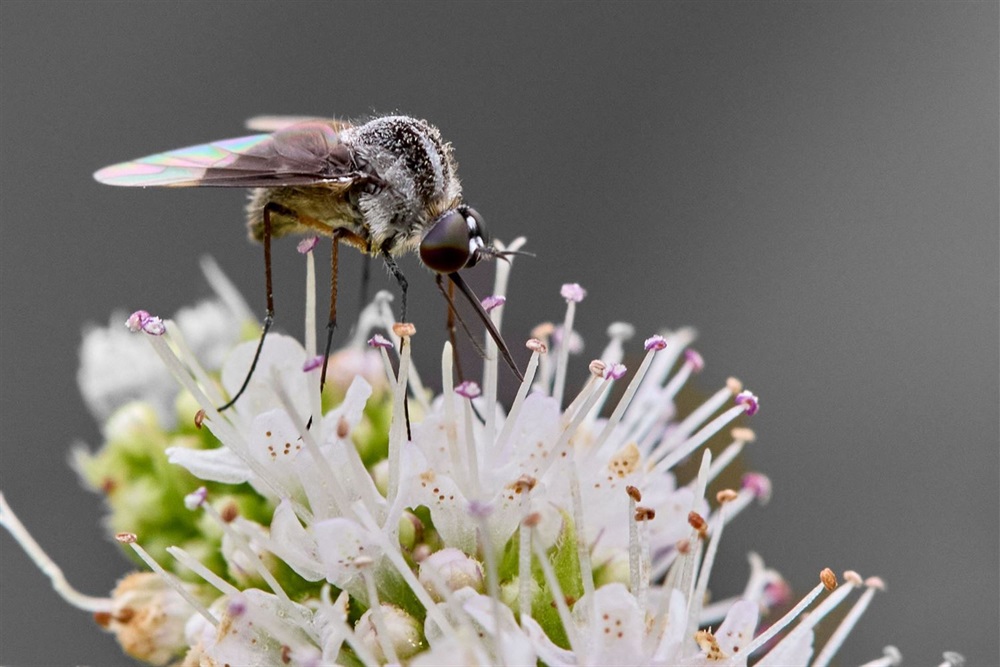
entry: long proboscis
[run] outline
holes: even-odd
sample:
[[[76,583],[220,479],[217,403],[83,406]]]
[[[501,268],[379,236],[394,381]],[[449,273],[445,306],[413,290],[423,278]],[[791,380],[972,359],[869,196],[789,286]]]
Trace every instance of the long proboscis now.
[[[469,286],[457,272],[447,274],[449,279],[457,286],[473,307],[497,346],[505,361],[518,379],[523,382],[523,375],[518,369],[506,344],[489,315],[478,298]]]

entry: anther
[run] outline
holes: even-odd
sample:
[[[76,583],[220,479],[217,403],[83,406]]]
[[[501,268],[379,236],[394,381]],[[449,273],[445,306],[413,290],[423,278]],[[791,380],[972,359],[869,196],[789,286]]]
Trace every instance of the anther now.
[[[237,505],[233,502],[228,502],[222,509],[220,516],[223,522],[230,523],[236,519],[239,515],[239,510]]]
[[[407,322],[395,322],[392,326],[393,333],[401,338],[405,338],[414,336],[416,332],[414,324]]]
[[[862,578],[860,574],[855,571],[851,570],[846,570],[843,574],[843,579],[847,582],[854,586],[859,587],[864,583]]]
[[[486,312],[489,312],[496,308],[505,304],[506,300],[505,296],[489,295],[481,300],[481,304]]]
[[[697,512],[691,511],[688,515],[688,523],[697,532],[700,539],[704,539],[707,535],[708,529],[707,523],[703,517]]]
[[[880,591],[886,591],[886,586],[885,581],[880,577],[876,576],[872,576],[864,580],[864,585],[869,588],[873,588]]]
[[[589,365],[589,369],[592,375],[599,377],[603,377],[605,372],[607,368],[607,364],[600,360],[596,360],[591,361]]]
[[[376,334],[368,339],[368,347],[383,347],[387,349],[392,349],[392,343],[387,338],[381,334]]]
[[[454,388],[455,393],[465,398],[473,399],[481,395],[481,391],[479,385],[472,381],[463,381]]]
[[[627,370],[626,366],[618,362],[607,367],[604,375],[605,379],[617,380],[624,376]]]
[[[662,335],[655,335],[644,341],[644,351],[657,350],[663,350],[667,345],[667,341]]]
[[[716,500],[721,504],[727,503],[737,499],[738,493],[731,489],[724,489],[719,491],[716,495]]]
[[[205,409],[199,409],[196,413],[194,417],[193,422],[196,428],[200,430],[202,427],[207,415]]]
[[[741,488],[750,490],[761,503],[767,503],[771,496],[772,486],[770,480],[766,475],[760,473],[752,472],[744,475],[741,481]]]
[[[545,354],[548,350],[547,346],[543,342],[537,338],[530,338],[525,344],[526,348],[533,352],[536,352],[540,354]]]
[[[537,479],[530,475],[525,474],[522,475],[512,484],[513,488],[523,491],[530,491],[537,485]]]
[[[726,380],[726,385],[728,390],[734,395],[736,395],[743,391],[743,383],[739,380],[733,377],[731,377]]]
[[[301,254],[306,254],[312,251],[317,245],[319,241],[318,236],[311,236],[301,240],[297,245],[297,251]]]
[[[208,493],[206,487],[202,486],[184,497],[184,505],[190,512],[200,507],[206,501]]]
[[[829,568],[824,568],[820,574],[820,580],[825,588],[829,591],[832,591],[838,587],[838,582],[835,573]]]
[[[529,514],[523,519],[522,524],[523,525],[528,528],[533,528],[539,525],[542,518],[540,513],[534,512]]]
[[[640,502],[642,497],[641,493],[637,487],[630,485],[626,486],[626,492],[631,499],[636,502]]]
[[[349,435],[350,431],[350,426],[346,419],[342,415],[338,421],[336,429],[336,434],[339,439],[344,439]]]
[[[586,297],[586,290],[576,283],[568,283],[563,285],[560,290],[560,295],[569,302],[580,302]]]
[[[647,507],[640,507],[642,506],[636,508],[635,513],[635,519],[637,522],[646,521],[652,521],[655,517],[655,509]]]
[[[115,538],[119,543],[126,544],[133,544],[137,542],[137,536],[133,533],[126,532],[116,533]]]
[[[305,361],[302,368],[302,372],[308,372],[313,370],[322,366],[324,357],[321,355],[317,355]]]
[[[695,350],[690,348],[685,351],[685,359],[691,366],[693,372],[700,373],[703,369],[705,364],[702,355]]]
[[[735,427],[730,431],[732,439],[735,441],[746,443],[754,442],[756,438],[755,433],[752,429],[745,427]]]
[[[745,406],[745,412],[748,416],[752,416],[758,412],[759,408],[759,398],[751,392],[746,390],[739,393],[734,400],[736,404]]]

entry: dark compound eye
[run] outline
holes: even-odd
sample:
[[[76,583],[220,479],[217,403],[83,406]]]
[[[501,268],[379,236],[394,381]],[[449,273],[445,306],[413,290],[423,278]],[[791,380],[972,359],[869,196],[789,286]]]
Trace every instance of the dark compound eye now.
[[[481,218],[473,209],[463,206],[443,213],[434,223],[421,242],[419,251],[421,259],[427,267],[439,273],[451,273],[476,264],[480,258],[481,250],[486,245],[486,232]]]

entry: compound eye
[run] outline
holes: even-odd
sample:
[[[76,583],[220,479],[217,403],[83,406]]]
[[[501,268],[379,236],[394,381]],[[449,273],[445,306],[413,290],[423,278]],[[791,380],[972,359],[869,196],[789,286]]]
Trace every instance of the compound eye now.
[[[475,239],[479,239],[479,231],[475,220],[469,216],[469,209],[454,209],[446,212],[438,218],[421,241],[419,251],[421,259],[427,267],[439,273],[450,273],[455,272],[475,262],[477,244]]]

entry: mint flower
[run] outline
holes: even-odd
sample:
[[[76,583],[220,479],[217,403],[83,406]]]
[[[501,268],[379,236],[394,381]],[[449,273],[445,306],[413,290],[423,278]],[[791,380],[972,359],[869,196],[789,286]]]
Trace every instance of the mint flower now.
[[[270,334],[246,391],[229,411],[215,409],[240,388],[256,347],[246,308],[226,279],[209,263],[205,269],[218,297],[167,320],[140,310],[112,329],[92,329],[85,337],[80,383],[89,404],[106,423],[102,449],[74,451],[74,462],[84,479],[109,499],[108,528],[149,572],[129,574],[108,598],[91,598],[74,591],[0,497],[0,518],[69,602],[94,613],[101,626],[115,633],[126,652],[147,662],[192,665],[350,664],[473,665],[747,665],[827,665],[883,584],[845,571],[842,584],[828,569],[808,594],[793,605],[789,584],[751,553],[748,585],[731,597],[709,601],[710,578],[726,524],[771,495],[770,481],[760,473],[745,474],[739,488],[706,494],[756,436],[744,423],[760,409],[760,400],[733,378],[691,410],[679,410],[677,397],[704,365],[691,329],[655,332],[639,343],[631,325],[615,323],[582,388],[567,386],[568,369],[586,348],[573,323],[587,291],[572,283],[551,292],[566,303],[559,324],[541,324],[525,344],[532,355],[510,409],[497,402],[497,350],[488,337],[481,381],[455,383],[451,345],[442,347],[439,395],[428,390],[410,357],[420,340],[413,325],[394,322],[391,295],[381,292],[362,312],[350,342],[329,359],[327,385],[321,392],[313,302],[306,311],[306,341]],[[517,305],[505,292],[510,264],[499,261],[494,290],[482,303],[499,329],[505,308]],[[814,627],[853,595],[855,602],[824,647],[816,647]],[[315,292],[312,243],[304,243],[309,294]],[[626,349],[643,353],[634,369],[623,365]],[[894,664],[897,654],[889,650],[872,664]],[[677,468],[690,459],[697,471],[681,474]],[[125,356],[129,369],[114,368],[113,358]]]

